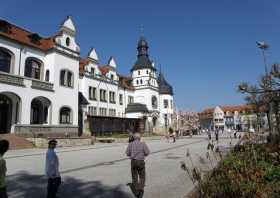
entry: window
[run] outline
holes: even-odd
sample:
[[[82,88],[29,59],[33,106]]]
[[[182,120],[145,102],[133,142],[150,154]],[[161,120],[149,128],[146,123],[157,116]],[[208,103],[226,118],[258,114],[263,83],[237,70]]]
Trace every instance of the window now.
[[[10,54],[4,50],[2,49],[0,49],[0,71],[9,73],[10,72],[11,62],[11,58],[12,58]]]
[[[7,22],[4,20],[0,20],[0,32],[10,33],[11,25]]]
[[[64,70],[62,70],[60,74],[60,85],[64,85],[65,81],[65,75],[66,71]]]
[[[140,75],[140,71],[138,71],[138,75]]]
[[[140,81],[140,84],[143,84],[142,78]]]
[[[114,103],[116,103],[115,98],[115,92],[111,91],[109,91],[109,99],[110,103],[116,104]]]
[[[151,100],[152,104],[153,109],[154,108],[157,108],[157,97],[156,96],[152,96]]]
[[[107,102],[106,90],[100,89],[100,101],[105,102]]]
[[[90,70],[90,75],[93,76],[95,75],[95,70],[96,69],[92,68]]]
[[[89,87],[89,99],[92,100],[96,100],[96,88],[94,87]]]
[[[164,108],[168,108],[168,100],[165,99],[164,102]]]
[[[110,76],[111,80],[114,80],[114,75],[112,73]]]
[[[62,107],[60,111],[60,123],[63,124],[71,124],[72,120],[71,119],[71,109],[67,107]]]
[[[60,85],[69,87],[73,87],[74,82],[73,79],[73,75],[71,71],[65,70],[61,70],[60,75]]]
[[[45,81],[49,82],[49,70],[47,70],[45,76]]]
[[[68,72],[67,75],[67,83],[68,87],[72,87],[72,73]]]
[[[88,115],[92,116],[96,116],[97,114],[97,107],[91,106],[89,106],[88,109]]]
[[[107,109],[105,108],[99,108],[99,115],[102,116],[106,116],[107,114]]]
[[[139,83],[139,81],[137,79],[136,82],[137,86]]]
[[[150,71],[146,70],[146,74],[149,74],[149,72]]]
[[[123,105],[123,95],[121,94],[119,94],[119,104],[122,105]]]
[[[70,46],[70,38],[68,36],[66,39],[66,46]]]
[[[114,109],[109,109],[109,116],[114,116],[112,117],[116,116],[116,110]]]
[[[41,78],[41,74],[42,66],[40,62],[33,58],[27,58],[25,64],[25,76],[27,77],[34,78],[40,80]]]
[[[129,104],[133,103],[133,99],[134,101],[133,96],[128,96],[128,104]]]
[[[173,109],[173,102],[174,101],[170,100],[170,108]]]

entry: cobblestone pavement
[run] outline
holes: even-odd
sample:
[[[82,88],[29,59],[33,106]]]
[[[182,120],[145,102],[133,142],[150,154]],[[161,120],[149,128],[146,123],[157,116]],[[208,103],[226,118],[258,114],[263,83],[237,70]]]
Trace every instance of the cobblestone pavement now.
[[[96,198],[130,198],[134,197],[127,184],[131,182],[130,167],[130,160],[126,157],[124,153],[128,143],[113,143],[111,144],[98,144],[91,146],[87,146],[71,148],[61,148],[57,149],[60,162],[60,169],[62,176],[63,183],[59,192],[59,197]],[[208,142],[204,135],[193,138],[183,138],[176,141],[176,143],[169,143],[164,140],[148,140],[146,141],[151,151],[151,155],[146,160],[146,170],[147,178],[144,198],[181,198],[193,188],[191,181],[180,168],[180,162],[184,160],[189,167],[191,163],[186,157],[186,151],[189,150],[191,154],[193,163],[199,165],[199,156],[205,157]],[[25,150],[9,151],[5,157],[7,161],[8,173],[7,181],[8,193],[10,198],[40,198],[45,197],[46,191],[46,178],[44,177],[45,149],[27,149]],[[230,138],[225,138],[220,140],[219,146],[229,146]],[[238,140],[233,140],[233,145]]]

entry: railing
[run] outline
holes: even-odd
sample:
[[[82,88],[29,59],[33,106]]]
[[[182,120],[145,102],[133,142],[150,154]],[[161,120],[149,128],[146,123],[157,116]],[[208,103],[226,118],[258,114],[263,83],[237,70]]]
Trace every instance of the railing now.
[[[0,83],[10,84],[24,87],[25,86],[24,83],[24,79],[25,78],[14,75],[2,72],[0,72]]]
[[[49,91],[54,91],[53,89],[53,85],[52,83],[36,80],[32,80],[32,85],[31,87],[35,89],[37,89]]]

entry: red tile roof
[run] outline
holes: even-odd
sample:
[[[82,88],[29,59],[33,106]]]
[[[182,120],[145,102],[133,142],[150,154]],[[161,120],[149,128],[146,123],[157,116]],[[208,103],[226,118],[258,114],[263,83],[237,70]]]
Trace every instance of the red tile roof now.
[[[32,42],[30,38],[32,34],[35,35],[34,33],[26,30],[22,28],[8,22],[4,20],[1,20],[1,25],[7,25],[8,29],[7,30],[9,31],[0,31],[0,36],[7,38],[25,45],[33,47],[45,51],[50,49],[54,47],[55,43],[55,40],[54,40],[57,35],[52,36],[47,38],[44,38],[38,35],[40,38],[38,42]]]
[[[85,59],[80,59],[79,64],[79,73],[82,74],[84,73],[84,68],[88,63],[89,65],[90,60],[87,58],[83,58]]]
[[[105,65],[106,66],[99,66],[99,70],[101,71],[101,74],[105,76],[109,71],[111,69],[109,67]]]
[[[132,77],[128,76],[123,76],[119,74],[118,73],[119,79],[119,86],[125,89],[127,89],[133,91],[135,90],[134,86],[132,84]]]
[[[230,112],[238,111],[239,112],[243,111],[254,110],[254,106],[252,105],[230,105],[226,106],[220,106],[221,109],[225,112],[229,111]],[[207,108],[202,111],[203,112],[198,113],[201,120],[202,119],[208,119],[213,118],[213,113],[215,108]]]

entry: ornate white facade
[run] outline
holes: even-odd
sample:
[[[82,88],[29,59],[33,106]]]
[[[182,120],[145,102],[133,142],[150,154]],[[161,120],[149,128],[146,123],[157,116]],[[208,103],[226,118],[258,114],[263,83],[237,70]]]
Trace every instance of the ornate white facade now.
[[[173,112],[173,89],[165,80],[162,74],[157,76],[155,65],[148,58],[148,45],[145,39],[141,37],[138,44],[138,55],[137,60],[131,71],[131,76],[122,76],[117,71],[117,61],[111,56],[106,65],[101,65],[95,49],[91,49],[86,58],[80,58],[80,47],[76,42],[76,28],[71,17],[67,17],[60,27],[57,35],[45,38],[10,23],[4,20],[0,20],[0,133],[14,132],[23,134],[30,133],[56,133],[61,132],[78,133],[79,124],[87,120],[87,115],[96,116],[131,118],[141,118],[146,119],[147,125],[154,128],[171,126],[171,116]]]

